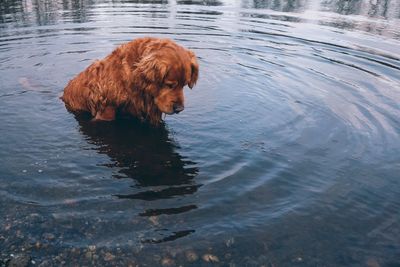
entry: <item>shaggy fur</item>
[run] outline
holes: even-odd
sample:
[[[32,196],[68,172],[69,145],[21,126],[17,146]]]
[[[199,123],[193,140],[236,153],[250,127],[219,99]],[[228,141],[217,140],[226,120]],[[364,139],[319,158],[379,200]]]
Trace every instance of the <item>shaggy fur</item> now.
[[[196,57],[193,52],[182,47],[168,39],[146,38],[139,38],[120,46],[104,59],[95,62],[68,83],[61,98],[69,111],[76,112],[90,112],[95,120],[114,120],[117,114],[130,114],[142,120],[148,121],[155,126],[161,122],[162,113],[169,114],[179,113],[184,107],[183,87],[187,85],[192,89],[197,81],[199,68]]]

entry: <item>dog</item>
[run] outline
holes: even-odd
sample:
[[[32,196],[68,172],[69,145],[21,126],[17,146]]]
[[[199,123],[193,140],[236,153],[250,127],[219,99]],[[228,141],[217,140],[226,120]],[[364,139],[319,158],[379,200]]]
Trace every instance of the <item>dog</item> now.
[[[65,88],[61,98],[64,102],[67,109],[72,112],[89,112],[94,120],[111,121],[115,119],[117,114],[131,115],[143,121],[147,121],[153,125],[159,125],[162,120],[162,114],[175,114],[184,110],[184,99],[183,88],[187,85],[192,89],[198,80],[199,68],[197,59],[194,53],[171,40],[147,37],[135,39],[118,47],[109,55],[103,59],[96,61],[70,81]]]

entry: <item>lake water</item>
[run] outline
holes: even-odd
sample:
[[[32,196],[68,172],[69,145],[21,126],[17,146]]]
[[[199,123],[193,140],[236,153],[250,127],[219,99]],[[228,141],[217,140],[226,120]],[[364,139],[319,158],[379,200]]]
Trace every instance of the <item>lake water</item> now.
[[[33,266],[69,265],[150,266],[208,265],[235,266],[400,266],[400,2],[396,0],[332,0],[210,1],[1,0],[0,9],[0,267],[20,256]],[[166,117],[164,125],[158,130],[129,119],[100,124],[68,113],[59,97],[66,83],[96,59],[104,57],[120,44],[142,36],[167,37],[194,51],[200,62],[200,78],[194,90],[186,90],[186,110],[180,114]]]

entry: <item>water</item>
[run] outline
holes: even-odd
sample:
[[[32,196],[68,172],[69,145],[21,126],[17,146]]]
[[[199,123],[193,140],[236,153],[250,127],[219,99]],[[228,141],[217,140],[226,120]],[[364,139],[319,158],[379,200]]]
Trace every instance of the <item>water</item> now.
[[[208,264],[201,257],[207,253],[218,257],[217,265],[256,266],[397,266],[400,261],[400,119],[400,4],[397,0],[269,1],[145,1],[3,0],[0,4],[0,176],[1,223],[0,236],[1,264],[12,258],[11,254],[26,253],[37,264],[119,265],[138,264],[151,266],[163,264],[187,265],[197,257],[187,257],[188,250],[199,257],[192,265]],[[167,116],[163,127],[155,129],[134,121],[118,121],[110,123],[91,123],[88,118],[78,118],[67,112],[59,97],[66,83],[97,58],[102,58],[123,42],[147,35],[171,38],[196,52],[200,65],[200,80],[193,90],[186,89],[186,110],[179,115]]]

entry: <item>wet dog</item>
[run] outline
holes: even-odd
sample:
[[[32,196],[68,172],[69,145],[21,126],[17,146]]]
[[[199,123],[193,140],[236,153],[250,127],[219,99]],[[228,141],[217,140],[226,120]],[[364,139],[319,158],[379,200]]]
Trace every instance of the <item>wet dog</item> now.
[[[198,80],[199,66],[195,54],[189,50],[168,39],[146,38],[139,38],[120,46],[104,59],[95,62],[68,83],[61,98],[69,111],[76,112],[90,112],[95,120],[114,120],[117,114],[128,114],[155,125],[161,122],[162,114],[175,114],[184,110],[184,99],[183,88],[187,85],[192,89]]]

